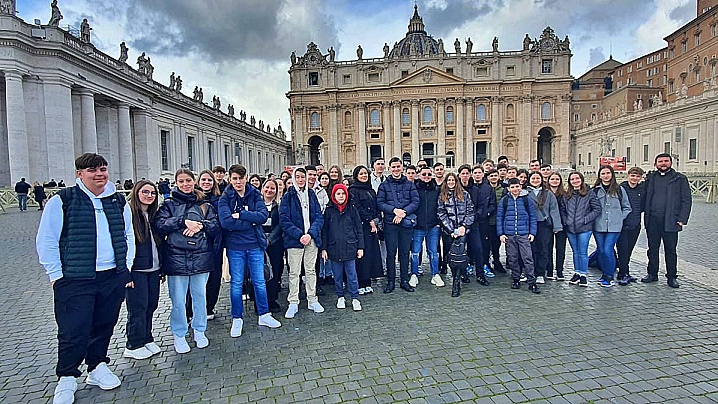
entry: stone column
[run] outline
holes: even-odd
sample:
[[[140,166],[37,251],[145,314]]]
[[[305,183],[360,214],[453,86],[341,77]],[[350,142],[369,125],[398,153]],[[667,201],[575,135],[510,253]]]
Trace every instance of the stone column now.
[[[30,172],[25,105],[23,85],[23,79],[20,72],[12,71],[4,71],[5,81],[5,90],[7,113],[8,148],[10,175],[11,185],[19,181],[23,177],[29,177]]]
[[[463,162],[469,164],[473,165],[480,162],[475,162],[474,143],[474,139],[473,135],[475,130],[474,122],[475,118],[474,109],[474,101],[472,100],[466,103],[466,128],[465,139],[466,137],[465,146],[466,144],[465,154]]]
[[[75,177],[74,162],[76,152],[74,146],[74,135],[72,123],[72,104],[71,83],[60,78],[44,78],[44,86],[46,130],[48,149],[49,176],[56,179],[64,179],[69,185]]]
[[[392,115],[391,102],[382,102],[382,112],[383,114],[382,121],[384,141],[384,155],[386,156],[391,149],[392,127]]]
[[[500,104],[499,97],[492,97],[491,100],[491,157],[493,159],[497,159],[501,154],[502,147],[501,142],[501,108]]]
[[[304,157],[295,155],[300,145],[302,150],[304,150],[305,141],[304,136],[305,127],[304,118],[304,107],[298,106],[293,108],[294,116],[295,116],[294,123],[294,134],[293,139],[294,147],[291,152],[296,160],[295,159],[295,163],[301,161],[307,165],[309,163],[303,161]]]
[[[420,104],[418,100],[411,100],[411,148],[410,153],[412,162],[417,160],[421,157],[421,153],[419,145],[419,108]],[[399,157],[402,158],[401,154]]]
[[[390,155],[397,156],[401,156],[402,127],[401,118],[401,101],[392,101],[393,109],[393,149],[388,148],[385,143],[384,157],[388,159]]]
[[[160,176],[161,160],[159,135],[156,133],[158,129],[152,117],[151,111],[138,109],[132,111],[134,135],[135,159],[130,154],[129,158],[134,159],[129,161],[133,170],[136,168],[136,177],[143,177],[153,180]],[[123,131],[122,127],[123,117],[124,114],[129,120],[129,107],[126,116],[123,111],[125,106],[120,104],[120,130]],[[133,137],[128,137],[131,143]],[[121,163],[124,171],[125,165]],[[121,140],[124,135],[120,135]],[[134,174],[134,171],[129,174]]]
[[[82,89],[78,92],[81,99],[82,118],[81,122],[83,153],[97,153],[98,149],[95,108],[94,95],[92,91],[88,89]]]
[[[367,155],[366,134],[366,107],[364,103],[360,103],[355,106],[358,110],[359,122],[358,136],[359,144],[358,149],[359,160],[359,164],[368,165],[369,164]]]
[[[445,118],[446,114],[445,103],[445,99],[441,98],[437,100],[437,148],[436,155],[442,156],[446,154],[445,141],[446,143],[446,137]],[[445,157],[438,157],[435,161],[446,164]]]
[[[557,165],[568,166],[571,160],[570,135],[570,117],[571,95],[567,94],[561,97],[562,103],[561,108],[562,114],[556,115],[562,118],[557,118],[561,133],[557,134],[560,140],[557,156],[552,156],[552,164]],[[704,131],[700,133],[708,133]],[[625,146],[623,151],[625,154]]]
[[[458,163],[464,154],[464,134],[465,120],[464,115],[466,99],[462,98],[457,98],[455,108],[456,115],[455,120],[456,124],[455,143],[455,148],[454,152],[455,156],[454,163]]]
[[[525,96],[523,104],[523,119],[522,130],[518,136],[521,147],[516,149],[520,157],[522,153],[521,151],[528,146],[528,151],[525,152],[526,163],[531,160],[532,150],[534,147],[535,139],[537,139],[537,133],[533,133],[533,116],[534,108],[533,104],[534,98],[533,96]]]
[[[135,179],[134,172],[134,154],[130,120],[130,114],[129,105],[125,103],[119,103],[118,108],[118,136],[119,152],[120,174],[123,180],[130,178]],[[138,116],[141,112],[137,111]],[[139,145],[138,146],[138,150],[140,150]]]
[[[339,143],[340,143],[338,130],[339,124],[338,119],[339,105],[331,105],[328,107],[329,117],[329,155],[327,159],[327,165],[340,164],[339,148]]]

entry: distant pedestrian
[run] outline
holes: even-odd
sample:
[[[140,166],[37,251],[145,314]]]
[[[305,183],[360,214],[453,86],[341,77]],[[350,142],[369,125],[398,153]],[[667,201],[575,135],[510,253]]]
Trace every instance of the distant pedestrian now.
[[[658,281],[659,257],[659,249],[662,240],[665,254],[667,285],[673,288],[678,288],[677,275],[677,253],[678,233],[687,224],[692,206],[691,190],[686,176],[672,169],[672,158],[670,154],[663,153],[656,156],[654,163],[657,170],[648,174],[646,181],[646,203],[645,218],[648,243],[648,259],[647,276],[642,279],[642,283],[649,283]]]
[[[27,211],[27,200],[30,188],[32,188],[30,184],[25,181],[27,180],[23,177],[20,181],[16,183],[15,187],[15,191],[17,195],[19,207],[20,211]]]
[[[45,199],[47,199],[46,192],[45,194],[44,187],[40,185],[38,181],[33,182],[33,189],[34,199],[39,205],[39,209],[37,210],[43,210],[44,204]]]

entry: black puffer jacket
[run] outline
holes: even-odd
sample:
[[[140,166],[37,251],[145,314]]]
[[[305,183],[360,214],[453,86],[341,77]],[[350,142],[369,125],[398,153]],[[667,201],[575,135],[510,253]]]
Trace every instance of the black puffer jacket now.
[[[669,232],[674,232],[681,231],[683,228],[676,223],[680,222],[687,225],[692,207],[692,197],[690,187],[686,176],[677,172],[671,168],[665,175],[669,176],[667,186],[670,191],[665,195],[666,199],[666,207],[664,217],[664,231]],[[646,201],[644,218],[647,226],[650,219],[654,215],[652,209],[655,209],[651,199],[660,196],[655,193],[654,177],[661,174],[656,171],[652,171],[646,177]]]
[[[475,183],[467,190],[471,196],[474,206],[475,216],[474,227],[478,226],[481,223],[486,223],[488,224],[490,216],[495,215],[497,206],[496,203],[497,202],[495,192],[485,179],[480,183]]]
[[[468,192],[463,191],[463,202],[454,196],[454,191],[450,191],[449,198],[445,202],[438,198],[438,216],[445,233],[450,234],[459,227],[463,226],[468,230],[474,222],[475,218],[474,211],[474,205]]]
[[[181,205],[186,205],[184,211],[186,212],[195,205],[205,212],[203,222],[203,231],[209,241],[219,235],[220,227],[216,211],[210,204],[204,201],[198,202],[195,194],[185,194],[175,189],[171,192],[171,197],[165,200],[155,216],[152,224],[156,234],[166,241],[171,233],[176,232],[181,233],[186,227],[184,222],[186,217],[177,213]],[[213,269],[212,243],[208,241],[206,251],[188,251],[172,245],[168,242],[162,243],[162,272],[167,275],[176,276],[189,276],[209,272]]]
[[[419,207],[416,212],[417,216],[417,221],[415,229],[424,230],[428,230],[438,225],[439,224],[438,211],[438,204],[439,188],[433,179],[427,183],[420,180],[415,182],[416,187],[419,195]]]
[[[565,199],[565,217],[561,217],[564,224],[564,231],[572,233],[582,233],[593,230],[593,222],[601,213],[601,206],[593,190],[590,190],[585,196],[581,196],[577,191],[572,191],[571,199]]]
[[[646,195],[645,190],[645,182],[639,182],[634,189],[629,185],[628,181],[624,181],[620,185],[628,197],[631,208],[631,211],[623,221],[623,229],[630,230],[635,230],[641,228],[641,215],[645,208]]]
[[[336,205],[331,202],[325,209],[324,218],[324,223],[322,231],[322,250],[326,250],[329,260],[341,262],[357,259],[357,249],[364,249],[364,239],[360,217],[356,208],[349,202],[341,213]]]
[[[349,188],[350,199],[351,203],[357,210],[361,218],[362,224],[367,224],[371,221],[374,221],[378,226],[381,215],[377,208],[376,199],[376,195],[369,181],[363,182],[355,181]]]

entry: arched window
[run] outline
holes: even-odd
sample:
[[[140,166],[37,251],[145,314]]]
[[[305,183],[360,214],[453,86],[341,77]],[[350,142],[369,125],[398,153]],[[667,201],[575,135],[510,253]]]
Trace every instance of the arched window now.
[[[347,128],[351,128],[352,126],[352,114],[350,111],[346,111],[344,115],[344,127]]]
[[[380,113],[378,109],[372,109],[370,113],[370,126],[380,126]]]
[[[513,104],[508,104],[506,108],[506,119],[509,121],[514,121],[515,119],[515,109]]]
[[[448,106],[446,110],[446,123],[449,124],[453,124],[454,122],[454,110],[452,106]]]
[[[449,151],[448,153],[447,151],[446,162],[446,167],[449,168],[453,168],[455,165],[455,154],[453,151]]]
[[[409,110],[408,108],[404,108],[402,111],[402,125],[410,125],[410,115]]]
[[[408,165],[411,164],[411,154],[407,152],[408,153],[403,153],[402,158],[403,163],[404,165]]]
[[[477,106],[476,111],[476,119],[481,122],[486,121],[487,117],[486,116],[486,107],[482,104],[481,104]]]
[[[550,120],[552,117],[551,105],[549,102],[545,102],[542,104],[541,111],[541,116],[542,120]]]
[[[310,116],[310,129],[319,129],[320,127],[320,121],[318,112],[312,112]]]
[[[432,107],[428,106],[425,106],[423,110],[423,117],[422,122],[425,123],[431,123],[434,121],[433,118],[433,111]]]

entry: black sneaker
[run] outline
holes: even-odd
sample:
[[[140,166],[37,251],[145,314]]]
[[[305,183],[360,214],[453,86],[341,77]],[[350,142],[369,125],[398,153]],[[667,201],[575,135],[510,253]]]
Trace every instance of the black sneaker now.
[[[511,285],[511,289],[520,289],[521,287],[520,281],[516,280],[513,280]]]
[[[578,281],[579,286],[584,287],[588,287],[588,284],[586,276],[580,276],[579,283]]]
[[[536,284],[531,284],[528,286],[528,290],[535,294],[539,294],[541,293],[540,290]]]
[[[557,272],[557,274],[555,278],[555,281],[564,281],[565,279],[565,278],[562,272]]]
[[[619,277],[617,283],[622,286],[630,285],[628,284],[630,283],[629,276],[622,276],[624,277]]]
[[[633,277],[630,275],[626,275],[626,278],[629,283],[633,283],[637,282],[638,279],[634,277]]]
[[[651,283],[656,282],[658,281],[658,277],[655,275],[648,274],[643,278],[641,280],[642,283]]]
[[[569,280],[569,284],[573,285],[577,285],[578,284],[581,277],[578,273],[574,273],[573,277]]]

